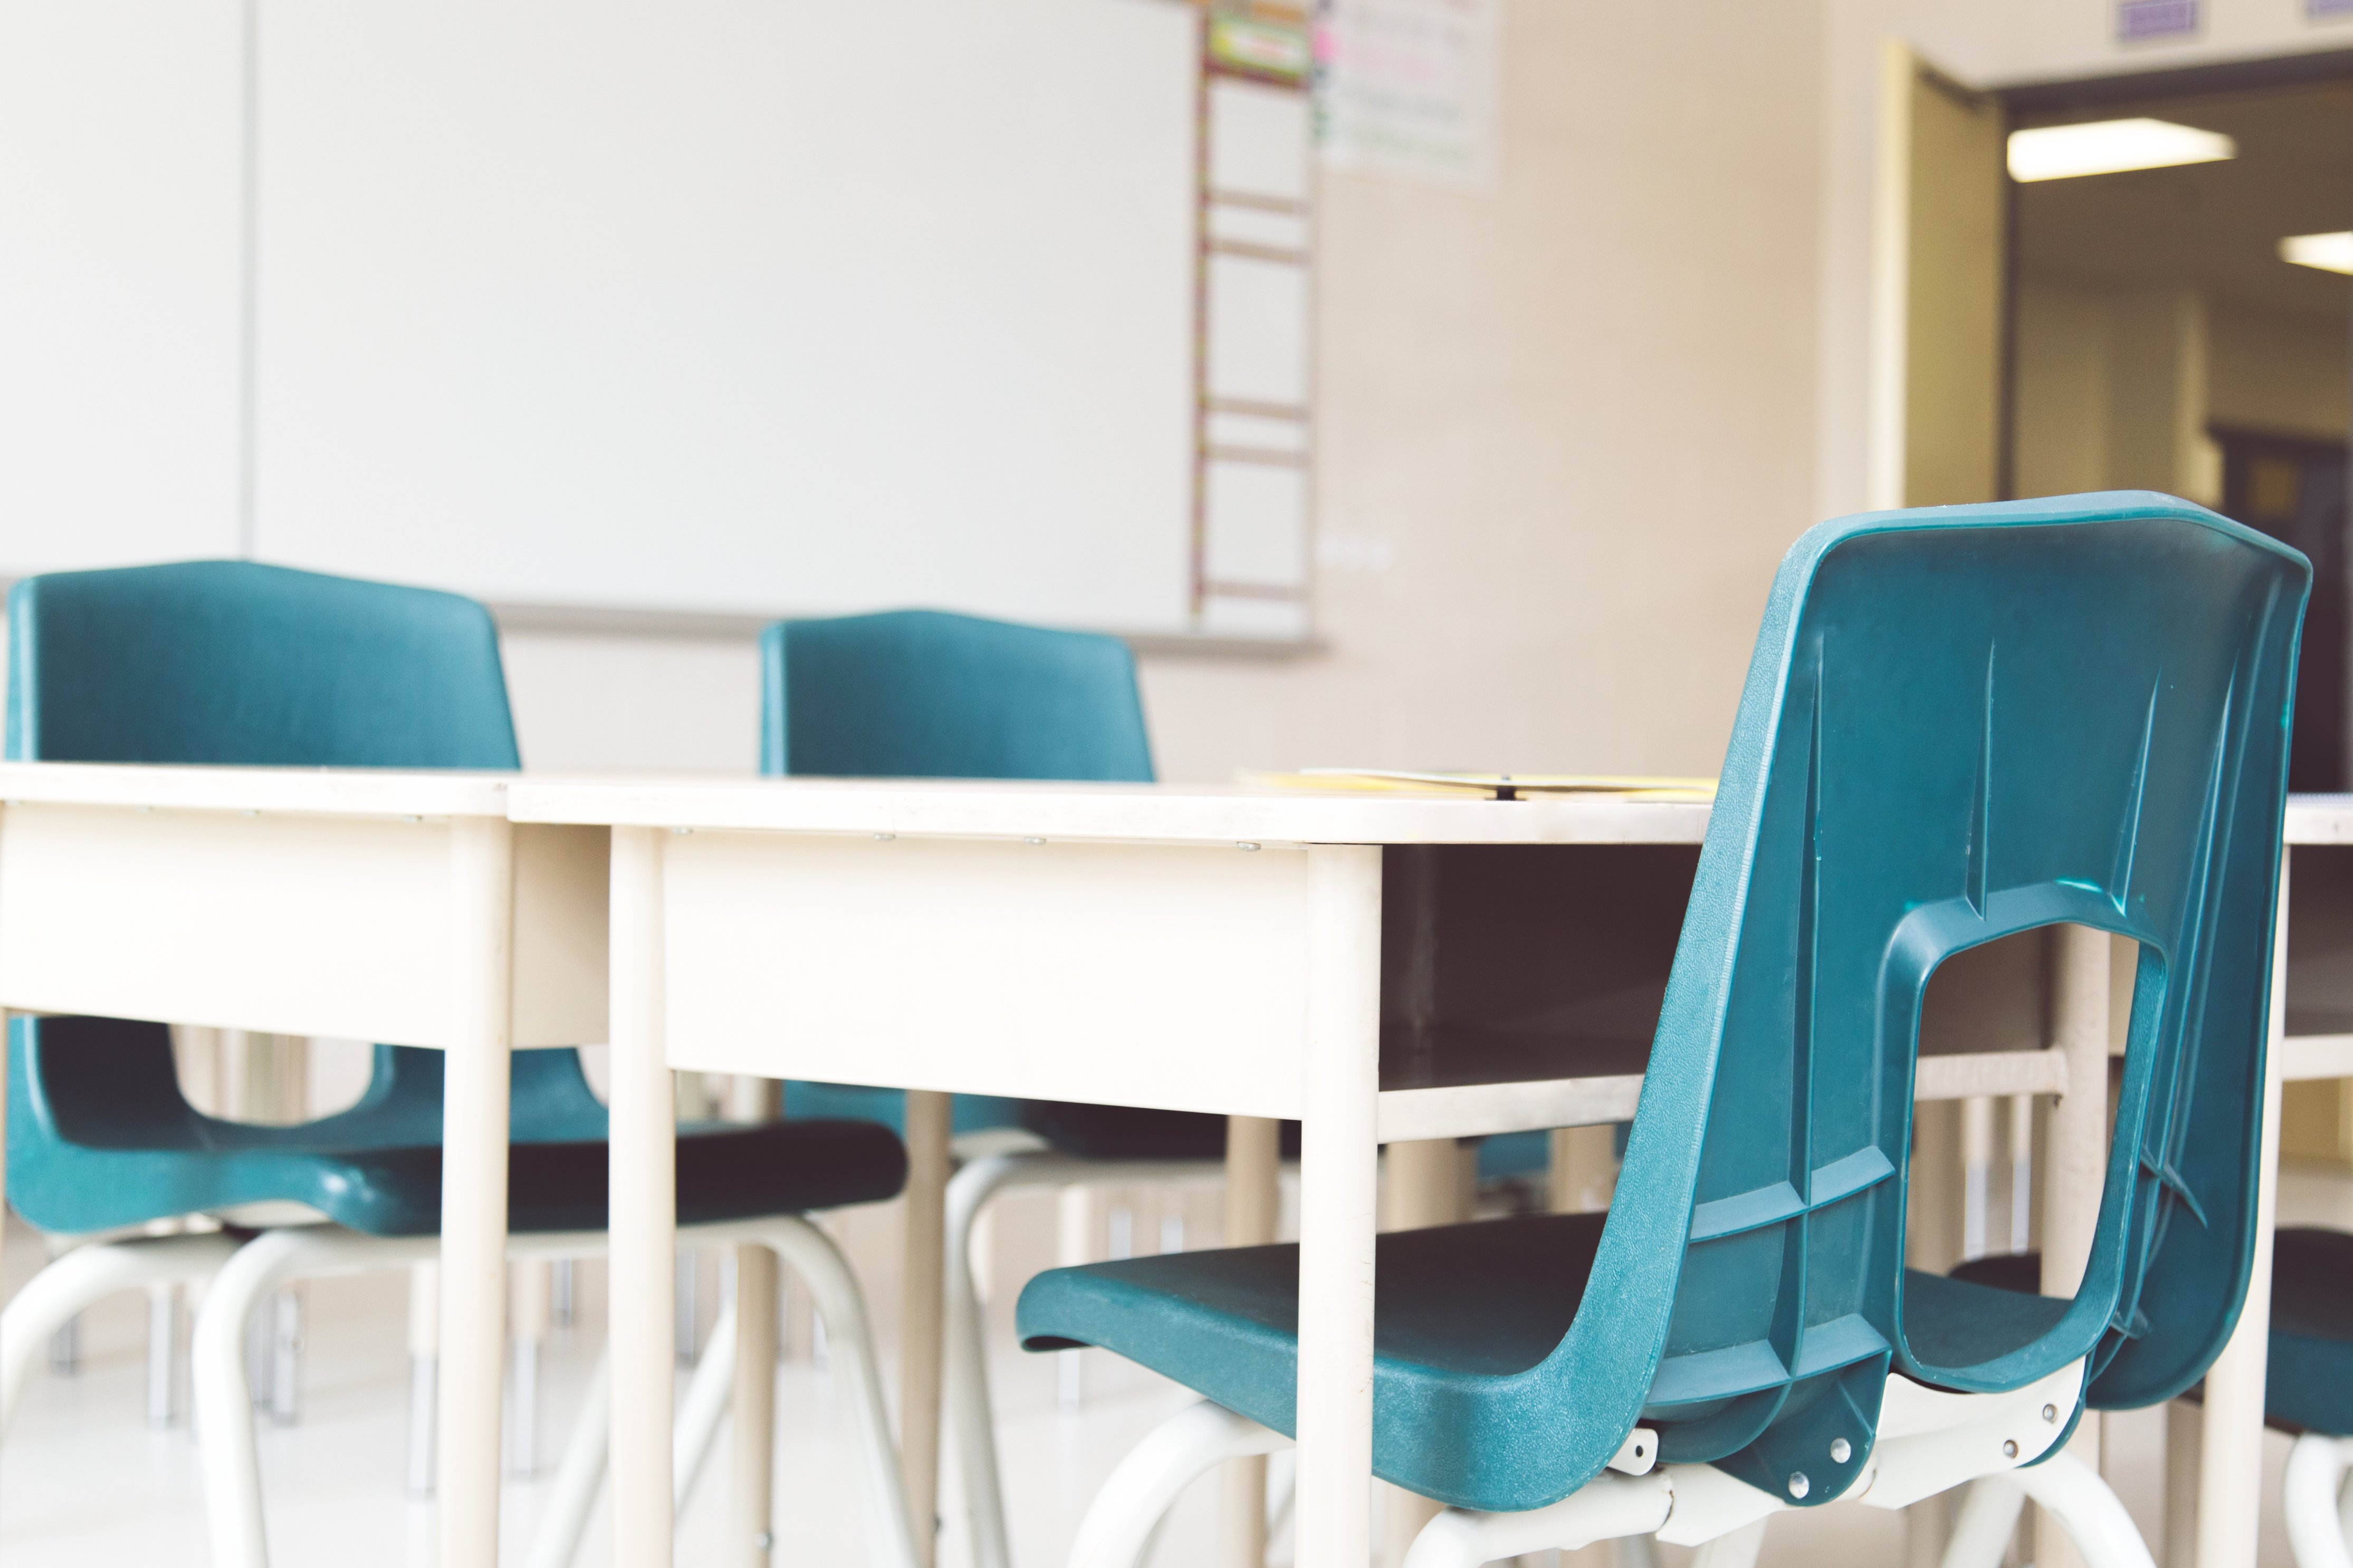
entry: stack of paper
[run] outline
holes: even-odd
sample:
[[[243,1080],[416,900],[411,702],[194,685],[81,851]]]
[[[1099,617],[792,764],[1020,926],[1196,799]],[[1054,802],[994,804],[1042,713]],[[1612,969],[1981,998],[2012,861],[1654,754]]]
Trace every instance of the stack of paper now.
[[[1288,773],[1242,773],[1239,782],[1260,787],[1356,790],[1393,793],[1476,794],[1504,801],[1535,795],[1606,795],[1618,799],[1705,803],[1713,800],[1716,785],[1714,779],[1668,776],[1433,772],[1384,769],[1309,768]]]

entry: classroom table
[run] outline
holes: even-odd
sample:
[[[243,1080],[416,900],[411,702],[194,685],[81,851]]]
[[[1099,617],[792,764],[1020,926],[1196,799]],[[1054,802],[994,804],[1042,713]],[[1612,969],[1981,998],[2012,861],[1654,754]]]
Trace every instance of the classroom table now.
[[[613,1550],[617,1562],[658,1568],[671,1562],[672,1068],[1302,1120],[1297,1560],[1303,1568],[1361,1568],[1367,1559],[1374,1238],[1379,1145],[1613,1121],[1630,1117],[1709,810],[1704,805],[1594,797],[1478,798],[1128,785],[814,780],[522,780],[507,795],[516,823],[611,828]],[[2105,1092],[2105,941],[2061,947],[2057,1048],[1947,1052],[1921,1061],[1921,1098],[2054,1093],[2073,1111],[2053,1121],[2054,1167],[2099,1176]],[[917,1136],[913,1164],[945,1168],[944,1118]],[[2090,1209],[2063,1176],[2045,1203]],[[911,1487],[911,1505],[927,1537],[934,1500]]]
[[[607,835],[596,829],[509,823],[506,774],[51,763],[0,763],[0,1023],[9,1012],[88,1015],[426,1047],[447,1051],[439,1319],[438,1536],[443,1568],[493,1568],[497,1558],[505,1279],[505,1204],[510,1048],[598,1041],[606,1032]]]
[[[2284,1082],[2353,1077],[2353,795],[2291,795],[2285,816],[2266,1074],[2255,1258],[2238,1328],[2206,1377],[2200,1415],[2170,1428],[2184,1436],[2197,1433],[2199,1456],[2191,1518],[2171,1518],[2167,1535],[2193,1544],[2168,1550],[2169,1568],[2243,1568],[2255,1561],[2261,1511],[2263,1408],[2269,1330],[2272,1238],[2277,1199],[2281,1107]]]

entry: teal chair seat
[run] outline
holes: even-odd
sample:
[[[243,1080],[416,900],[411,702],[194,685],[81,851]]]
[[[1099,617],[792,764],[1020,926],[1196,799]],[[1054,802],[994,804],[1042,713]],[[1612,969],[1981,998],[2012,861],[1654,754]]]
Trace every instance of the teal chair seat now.
[[[10,1201],[31,1224],[56,1234],[130,1228],[161,1215],[227,1210],[265,1202],[298,1202],[352,1229],[384,1237],[436,1235],[440,1217],[439,1053],[378,1047],[381,1065],[363,1101],[343,1112],[290,1127],[228,1121],[195,1111],[177,1089],[166,1032],[159,1026],[110,1019],[61,1017],[17,1021],[18,1079],[29,1090],[10,1100],[12,1142],[35,1139],[49,1152],[11,1188]],[[905,1152],[890,1130],[869,1121],[833,1121],[747,1127],[701,1125],[677,1142],[680,1222],[690,1226],[891,1198],[904,1183]],[[509,1164],[509,1226],[515,1232],[602,1231],[607,1225],[607,1115],[580,1077],[575,1053],[566,1050],[519,1054],[517,1077],[534,1091],[519,1100]]]
[[[2289,1228],[2275,1232],[2265,1405],[2267,1422],[2288,1429],[2339,1436],[2353,1436],[2353,1234],[2310,1228]],[[1954,1278],[2012,1291],[2033,1292],[2040,1276],[2039,1253],[1996,1255],[1965,1262],[1953,1270]]]
[[[1527,1472],[1528,1446],[1514,1439],[1529,1415],[1506,1383],[1539,1366],[1567,1335],[1593,1266],[1605,1215],[1543,1215],[1384,1235],[1377,1240],[1374,1471],[1383,1479],[1458,1507],[1515,1510],[1550,1502],[1555,1487]],[[1285,1436],[1295,1436],[1298,1247],[1287,1245],[1142,1258],[1060,1269],[1039,1276],[1019,1301],[1019,1330],[1025,1349],[1040,1352],[1092,1344],[1117,1352]],[[2067,1303],[1907,1270],[1907,1328],[1914,1342],[1960,1358],[2006,1352],[2031,1343],[2052,1327]]]

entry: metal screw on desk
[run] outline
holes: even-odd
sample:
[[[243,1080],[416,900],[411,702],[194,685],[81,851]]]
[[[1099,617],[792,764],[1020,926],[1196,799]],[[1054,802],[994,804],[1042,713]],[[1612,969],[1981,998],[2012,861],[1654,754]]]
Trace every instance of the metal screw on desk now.
[[[1803,1471],[1790,1473],[1788,1483],[1788,1490],[1793,1499],[1801,1500],[1807,1496],[1810,1489],[1810,1482]]]
[[[1844,1465],[1851,1458],[1852,1447],[1848,1440],[1842,1437],[1834,1438],[1830,1447],[1830,1456],[1834,1464]]]
[[[672,831],[675,836],[690,836],[693,830],[689,827],[674,827]]]
[[[2058,1412],[2055,1405],[2047,1404],[2042,1407],[2042,1415],[2046,1423],[2055,1423]]]
[[[895,834],[891,832],[878,832],[871,835],[876,841],[890,841],[895,838]]]
[[[2005,1440],[2002,1446],[2003,1454],[2006,1458],[2015,1458],[2019,1452],[2019,1447],[2015,1440]]]
[[[1237,844],[1237,848],[1245,852],[1254,852],[1259,850],[1261,847],[1259,843],[1243,841]]]
[[[1022,841],[1025,845],[1035,846],[1040,846],[1046,842],[1045,838],[1038,837],[1025,837]]]

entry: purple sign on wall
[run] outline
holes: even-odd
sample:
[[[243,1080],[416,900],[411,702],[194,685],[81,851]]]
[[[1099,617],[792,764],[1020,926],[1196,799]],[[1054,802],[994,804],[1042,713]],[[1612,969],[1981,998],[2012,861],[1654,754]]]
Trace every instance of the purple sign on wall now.
[[[2200,21],[2200,0],[2121,0],[2117,7],[2117,37],[2122,43],[2179,37],[2197,33]]]

